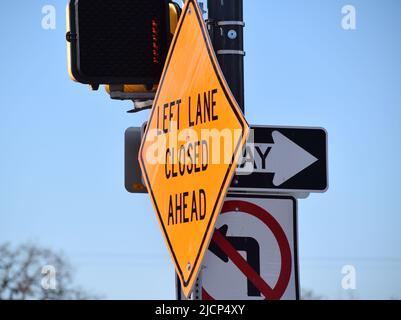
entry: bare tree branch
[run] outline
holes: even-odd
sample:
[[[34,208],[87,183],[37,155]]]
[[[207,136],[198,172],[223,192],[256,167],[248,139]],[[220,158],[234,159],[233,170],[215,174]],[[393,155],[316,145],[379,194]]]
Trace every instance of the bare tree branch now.
[[[9,299],[14,300],[36,300],[61,299],[65,300],[84,299],[96,299],[96,297],[92,296],[81,289],[74,286],[72,279],[72,268],[62,255],[55,253],[48,249],[38,247],[31,244],[22,245],[16,248],[12,248],[10,244],[0,244],[0,300]],[[42,269],[46,266],[50,266],[56,273],[42,274]]]

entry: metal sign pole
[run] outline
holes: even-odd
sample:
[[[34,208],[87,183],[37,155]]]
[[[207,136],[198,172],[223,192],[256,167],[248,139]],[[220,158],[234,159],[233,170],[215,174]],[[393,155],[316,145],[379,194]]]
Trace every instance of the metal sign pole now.
[[[192,295],[192,300],[202,300],[202,267],[199,273],[195,283],[194,288]]]
[[[245,24],[243,20],[243,0],[208,0],[208,16],[207,25],[218,60],[227,82],[242,111],[244,112],[244,58],[245,54],[244,47],[244,30]]]
[[[176,300],[180,301],[182,300],[202,300],[202,287],[203,289],[202,282],[202,271],[204,267],[201,267],[201,269],[196,280],[193,291],[189,298],[187,299],[185,297],[182,292],[181,283],[180,285],[180,280],[177,274],[175,274],[176,290]]]

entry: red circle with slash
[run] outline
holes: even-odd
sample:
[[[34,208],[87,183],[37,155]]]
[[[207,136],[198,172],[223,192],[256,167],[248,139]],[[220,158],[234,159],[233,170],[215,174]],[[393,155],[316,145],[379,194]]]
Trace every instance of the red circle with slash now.
[[[283,229],[270,213],[258,206],[252,203],[244,201],[228,201],[224,203],[221,214],[226,214],[230,212],[241,212],[246,213],[262,221],[265,225],[273,234],[278,244],[281,256],[281,268],[279,278],[274,288],[270,287],[266,282],[247,262],[223,235],[216,229],[212,239],[215,243],[253,284],[259,290],[266,300],[279,300],[283,295],[288,286],[291,276],[292,262],[291,251],[288,240]],[[203,287],[202,295],[204,300],[215,300]]]

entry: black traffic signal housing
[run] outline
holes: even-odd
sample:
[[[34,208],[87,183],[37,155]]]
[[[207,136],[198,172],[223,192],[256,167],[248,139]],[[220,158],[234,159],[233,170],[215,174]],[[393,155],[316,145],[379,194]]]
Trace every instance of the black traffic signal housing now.
[[[67,10],[67,32],[69,73],[71,78],[76,81],[97,88],[102,84],[113,85],[134,85],[153,91],[159,82],[172,37],[172,29],[170,21],[170,7],[172,3],[168,0],[70,0]],[[175,10],[180,10],[178,5],[174,4]]]

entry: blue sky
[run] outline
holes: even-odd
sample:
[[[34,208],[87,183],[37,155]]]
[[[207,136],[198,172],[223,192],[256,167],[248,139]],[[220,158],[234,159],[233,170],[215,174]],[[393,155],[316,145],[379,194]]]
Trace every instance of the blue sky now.
[[[396,0],[342,0],[284,0],[280,1],[244,0],[246,27],[246,116],[249,123],[263,125],[323,126],[329,132],[329,154],[330,188],[327,193],[313,195],[299,202],[299,243],[301,285],[327,298],[401,298],[401,232],[400,144],[401,124],[401,44],[399,40],[401,27],[401,2]],[[148,196],[127,194],[124,188],[123,173],[124,130],[131,126],[141,126],[149,114],[128,115],[129,102],[111,101],[103,90],[92,94],[85,86],[70,82],[66,70],[65,25],[65,1],[13,0],[4,5],[1,14],[0,86],[3,90],[0,99],[0,243],[8,241],[15,244],[30,241],[62,251],[76,267],[75,281],[90,290],[110,298],[148,299],[174,299],[174,271]],[[341,290],[341,270],[344,265],[354,265],[357,272],[357,290],[352,292]],[[357,30],[347,32],[341,28],[341,8],[348,4],[354,5],[357,11]],[[45,31],[41,28],[42,7],[49,3],[57,8],[57,29]]]

